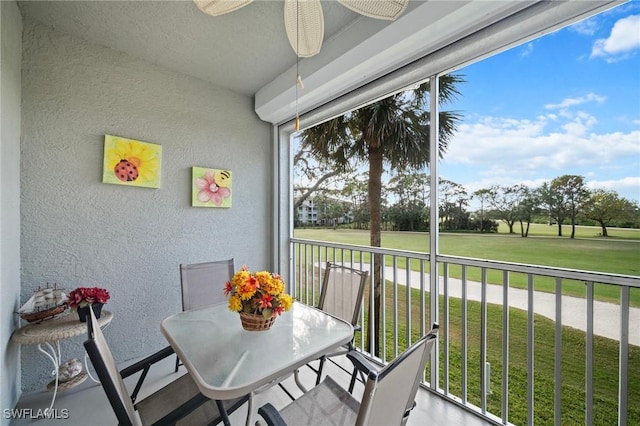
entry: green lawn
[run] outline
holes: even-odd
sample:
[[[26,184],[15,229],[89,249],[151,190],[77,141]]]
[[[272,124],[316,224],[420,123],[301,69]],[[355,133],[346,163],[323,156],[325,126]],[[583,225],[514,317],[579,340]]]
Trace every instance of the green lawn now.
[[[640,276],[640,230],[621,229],[611,230],[611,234],[621,237],[595,238],[600,228],[590,227],[577,227],[577,238],[557,237],[548,234],[557,232],[557,227],[533,224],[528,238],[506,234],[444,233],[440,234],[440,253],[445,254],[473,258],[485,259],[608,273],[636,276]],[[369,246],[369,231],[345,229],[318,229],[296,229],[294,235],[299,238]],[[394,232],[382,232],[382,247],[421,252],[428,252],[428,233]],[[619,289],[615,286],[597,285],[595,291],[597,300],[615,302],[619,301]],[[579,297],[585,297],[585,287],[583,282],[564,280],[563,285],[563,294]],[[535,290],[551,292],[555,292],[555,282],[553,278],[535,277]],[[513,273],[510,277],[510,284],[515,287],[526,288],[527,280],[526,275]],[[490,283],[501,284],[502,274],[498,271],[489,271],[488,278]],[[631,293],[631,305],[640,307],[640,289],[633,289]],[[468,268],[467,277],[471,280],[479,280],[481,271],[477,268]],[[450,267],[450,276],[460,278],[461,272],[459,267]],[[404,259],[399,259],[399,267],[405,268]],[[571,230],[565,226],[564,232],[567,236]]]

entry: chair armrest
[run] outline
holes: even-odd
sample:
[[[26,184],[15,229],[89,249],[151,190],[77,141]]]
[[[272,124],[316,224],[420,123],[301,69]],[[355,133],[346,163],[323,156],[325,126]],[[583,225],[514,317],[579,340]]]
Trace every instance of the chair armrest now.
[[[175,352],[171,346],[168,346],[163,349],[127,367],[120,371],[121,376],[124,378],[128,377],[142,370],[146,367],[156,363],[169,356]]]
[[[380,371],[381,367],[378,366],[370,361],[363,355],[359,351],[352,350],[345,355],[351,360],[355,368],[360,371],[368,375],[372,372],[376,373]]]
[[[120,371],[120,374],[123,379],[142,371],[142,373],[136,384],[131,396],[132,403],[135,403],[138,394],[149,370],[152,365],[173,354],[175,350],[170,346],[168,346],[163,349],[127,367]]]
[[[267,423],[268,426],[288,426],[284,420],[279,413],[272,404],[268,403],[259,408],[258,412],[263,418]]]

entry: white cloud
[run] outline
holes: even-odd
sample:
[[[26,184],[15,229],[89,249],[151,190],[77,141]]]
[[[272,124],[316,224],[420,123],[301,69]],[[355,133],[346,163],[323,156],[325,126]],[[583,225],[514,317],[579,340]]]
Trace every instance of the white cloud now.
[[[590,36],[595,34],[598,28],[598,21],[597,17],[591,17],[591,18],[578,22],[570,26],[569,29],[582,35],[586,35]]]
[[[557,104],[549,104],[545,105],[545,109],[563,109],[575,106],[589,102],[594,102],[601,103],[605,101],[606,97],[598,95],[594,93],[588,93],[587,95],[579,97],[573,98],[566,98]]]
[[[521,57],[525,57],[530,56],[534,49],[533,43],[529,42],[531,43],[528,43],[521,49],[520,54]]]
[[[596,40],[592,48],[591,57],[601,57],[610,62],[625,58],[635,50],[640,49],[640,15],[631,15],[617,21],[614,25],[608,38],[600,39]]]
[[[640,129],[629,133],[615,132],[600,135],[591,131],[597,119],[589,114],[581,112],[559,123],[549,121],[547,117],[541,116],[533,120],[516,120],[507,118],[485,117],[473,123],[467,122],[462,124],[450,144],[446,157],[446,163],[471,165],[486,170],[486,176],[505,177],[517,174],[521,176],[538,175],[541,170],[554,172],[579,167],[603,168],[628,158],[638,158],[640,151]]]
[[[592,190],[600,188],[610,190],[615,190],[626,189],[635,190],[640,192],[640,176],[635,176],[633,177],[625,177],[620,179],[614,180],[603,180],[599,181],[597,180],[587,181],[587,187]]]
[[[640,202],[640,176],[633,176],[612,180],[589,180],[585,183],[590,190],[598,189],[613,190],[617,192],[619,196],[627,199],[631,201]]]

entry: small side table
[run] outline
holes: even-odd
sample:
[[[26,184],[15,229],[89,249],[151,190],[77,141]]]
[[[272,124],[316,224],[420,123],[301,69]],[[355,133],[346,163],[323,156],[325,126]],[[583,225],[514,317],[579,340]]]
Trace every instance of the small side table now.
[[[47,389],[54,391],[49,411],[53,408],[58,389],[62,391],[80,384],[89,376],[93,381],[98,382],[89,372],[87,365],[87,358],[85,353],[84,362],[86,373],[81,373],[67,382],[59,383],[58,376],[58,371],[61,361],[60,341],[87,333],[87,324],[79,321],[78,314],[67,312],[58,317],[37,323],[30,323],[14,331],[10,339],[16,343],[28,345],[38,344],[38,350],[44,354],[53,362],[54,369],[51,375],[55,375],[55,379],[47,385]],[[106,326],[113,320],[113,315],[110,311],[102,310],[101,315],[98,322],[101,328]]]

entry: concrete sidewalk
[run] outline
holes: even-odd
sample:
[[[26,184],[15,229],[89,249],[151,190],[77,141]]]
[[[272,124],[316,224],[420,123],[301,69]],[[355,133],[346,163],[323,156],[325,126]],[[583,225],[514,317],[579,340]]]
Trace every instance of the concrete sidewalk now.
[[[620,340],[620,308],[617,304],[594,301],[594,334],[616,340]],[[586,331],[586,299],[567,296],[562,296],[562,325]],[[542,292],[534,292],[534,312],[555,321],[555,294]],[[640,309],[631,307],[629,318],[629,343],[640,347]],[[528,311],[528,294],[526,290],[509,288],[509,306]],[[487,303],[503,305],[503,286],[487,284]],[[481,283],[467,280],[467,299],[474,301],[481,301]],[[461,280],[453,278],[448,279],[449,287],[448,291],[450,297],[461,298],[462,288]],[[420,288],[420,272],[412,271],[409,277],[412,288]],[[406,285],[407,277],[406,269],[397,269],[397,280],[399,284]],[[393,279],[393,267],[385,267],[385,277],[388,281]],[[441,276],[439,289],[440,295],[444,293],[443,279]],[[429,281],[429,274],[425,274],[424,281],[428,291]],[[458,315],[454,311],[453,315]]]

